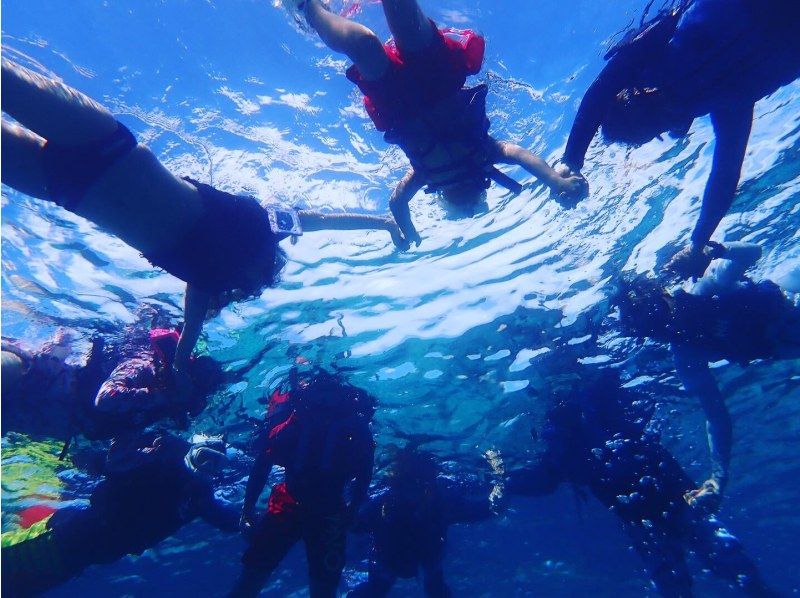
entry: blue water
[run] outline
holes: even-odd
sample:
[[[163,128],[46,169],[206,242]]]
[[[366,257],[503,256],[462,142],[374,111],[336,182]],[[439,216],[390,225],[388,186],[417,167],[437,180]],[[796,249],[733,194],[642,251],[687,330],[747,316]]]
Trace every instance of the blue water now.
[[[353,367],[352,381],[376,394],[382,404],[374,420],[379,454],[415,435],[436,435],[426,447],[466,469],[482,469],[481,452],[495,446],[513,461],[522,461],[533,448],[527,431],[542,419],[546,379],[577,363],[613,365],[657,394],[664,421],[663,442],[698,481],[708,472],[702,416],[696,403],[682,395],[665,346],[622,340],[608,315],[607,292],[617,271],[653,271],[688,238],[710,167],[713,137],[709,120],[702,117],[683,141],[657,140],[637,149],[592,144],[585,169],[593,194],[574,211],[563,212],[536,183],[515,198],[494,186],[485,209],[469,219],[448,214],[433,196],[418,195],[411,209],[424,240],[420,247],[398,254],[385,233],[313,233],[286,249],[290,259],[279,287],[225,312],[206,326],[208,350],[232,369],[261,354],[256,365],[218,396],[193,427],[228,432],[233,443],[246,441],[244,417],[264,410],[257,401],[282,378],[297,354],[319,364]],[[401,152],[385,144],[361,108],[361,98],[343,75],[346,62],[296,27],[290,17],[264,0],[3,0],[3,51],[103,101],[173,171],[225,189],[317,209],[387,212],[389,194],[407,166]],[[484,71],[475,79],[489,81],[489,107],[494,136],[513,140],[553,162],[561,153],[580,98],[600,69],[611,37],[640,15],[645,0],[592,1],[586,0],[445,0],[421,4],[437,22],[479,29],[488,39]],[[73,215],[3,188],[2,249],[3,335],[40,343],[61,324],[83,333],[131,322],[141,300],[180,314],[182,283],[153,269],[132,249]],[[550,498],[512,501],[510,511],[492,521],[452,529],[445,571],[456,596],[557,595],[637,596],[648,590],[648,580],[613,516],[591,501],[579,509],[569,487]],[[721,514],[760,566],[766,579],[784,594],[800,592],[796,542],[800,530],[797,440],[800,436],[800,361],[716,367],[735,422],[733,473]],[[716,239],[757,241],[766,251],[754,277],[785,280],[800,268],[800,85],[796,81],[758,104],[737,201],[718,229]],[[231,587],[244,543],[197,523],[139,557],[92,568],[51,595],[219,595]],[[270,582],[269,595],[305,595],[306,576],[302,550],[296,549]],[[364,575],[365,539],[353,538],[345,581],[351,584]],[[13,525],[13,512],[31,501],[24,492],[3,486],[4,530]],[[366,2],[358,20],[388,37],[380,6]],[[697,570],[697,595],[727,595],[731,589]],[[418,582],[398,582],[394,596],[422,593]]]

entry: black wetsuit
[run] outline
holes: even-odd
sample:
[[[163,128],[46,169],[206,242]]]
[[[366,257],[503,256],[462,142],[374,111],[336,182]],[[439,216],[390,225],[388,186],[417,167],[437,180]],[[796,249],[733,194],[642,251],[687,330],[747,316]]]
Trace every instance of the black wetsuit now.
[[[199,516],[222,531],[235,532],[238,527],[238,508],[215,498],[212,486],[207,480],[190,472],[184,464],[184,457],[189,448],[188,443],[174,439],[152,456],[130,462],[131,468],[109,473],[93,492],[88,505],[67,507],[58,510],[47,520],[45,533],[33,539],[2,549],[3,593],[10,596],[22,596],[41,593],[78,575],[88,566],[113,562],[128,554],[139,554],[174,534],[183,526]]]
[[[693,241],[704,245],[732,202],[750,130],[754,103],[800,76],[800,3],[790,0],[696,0],[671,29],[668,25],[655,29],[653,34],[623,48],[613,56],[584,96],[570,134],[563,161],[574,170],[582,169],[587,149],[619,93],[624,90],[636,88],[657,88],[663,96],[665,108],[675,113],[688,125],[696,117],[711,113],[718,142],[702,212],[693,234]]]
[[[759,596],[770,595],[755,565],[745,554],[739,541],[727,531],[717,519],[689,506],[683,498],[683,493],[697,486],[670,453],[654,438],[649,438],[623,409],[621,404],[630,405],[630,400],[619,390],[623,402],[601,400],[594,409],[581,409],[573,405],[551,412],[543,436],[548,448],[539,461],[526,468],[510,472],[506,487],[508,493],[532,496],[550,494],[563,482],[587,487],[596,498],[620,519],[635,548],[645,563],[654,586],[665,596],[690,596],[692,580],[685,559],[685,551],[692,548],[714,574],[742,587],[749,594]]]
[[[431,495],[422,500],[405,497],[402,492],[392,487],[385,488],[373,495],[361,512],[355,530],[372,533],[372,546],[368,580],[348,594],[348,598],[368,598],[386,596],[397,579],[415,577],[421,569],[423,574],[425,594],[429,596],[440,597],[451,595],[444,578],[443,563],[448,526],[453,524],[474,522],[489,518],[492,514],[488,497],[478,498],[470,497],[469,489],[440,476],[436,481]]]
[[[234,590],[234,595],[249,595],[258,591],[255,586],[263,582],[280,563],[294,544],[301,540],[305,543],[309,570],[311,595],[334,596],[345,562],[347,519],[345,496],[346,488],[355,480],[366,489],[371,478],[374,454],[374,443],[367,420],[356,416],[332,420],[318,419],[307,413],[303,418],[293,415],[271,433],[263,449],[269,462],[285,467],[285,482],[273,487],[267,510],[256,524],[249,547],[243,557],[246,577],[257,580]]]

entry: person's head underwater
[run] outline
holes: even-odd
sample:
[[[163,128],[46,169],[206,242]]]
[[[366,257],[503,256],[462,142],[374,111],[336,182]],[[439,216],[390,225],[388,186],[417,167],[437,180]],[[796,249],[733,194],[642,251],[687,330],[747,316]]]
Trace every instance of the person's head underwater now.
[[[663,286],[656,280],[642,275],[632,277],[621,277],[617,285],[617,290],[611,298],[611,303],[619,308],[621,323],[626,332],[635,336],[648,337],[664,340],[669,338],[669,327],[672,321],[671,296]]]
[[[670,103],[660,89],[649,88],[629,88],[620,92],[607,112],[602,123],[602,132],[605,140],[611,142],[619,142],[634,145],[642,145],[668,132],[672,137],[683,137],[688,131],[693,120],[690,116],[684,115]]]
[[[436,484],[440,471],[439,462],[432,453],[417,450],[413,447],[408,446],[398,450],[388,472],[388,485],[394,492],[410,502],[421,502],[434,498],[436,491]]]
[[[344,380],[340,375],[330,373],[320,368],[316,368],[312,373],[296,380],[291,391],[293,401],[298,411],[307,411],[316,419],[321,420],[334,419],[339,420],[343,417],[350,415],[368,421],[372,419],[376,409],[376,399],[364,390],[353,385]]]
[[[439,191],[442,198],[447,202],[455,206],[474,206],[482,203],[486,201],[487,193],[487,185],[475,180],[467,179],[442,187]]]

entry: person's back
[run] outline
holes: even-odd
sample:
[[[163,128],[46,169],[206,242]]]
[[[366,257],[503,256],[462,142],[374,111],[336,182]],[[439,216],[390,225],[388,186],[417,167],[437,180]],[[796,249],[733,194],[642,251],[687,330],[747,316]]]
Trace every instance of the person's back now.
[[[286,394],[276,390],[270,398],[266,424],[256,448],[256,456],[247,484],[240,526],[251,542],[243,557],[243,571],[232,592],[233,596],[255,596],[292,546],[301,540],[305,543],[309,567],[311,595],[334,596],[344,565],[347,527],[367,493],[372,474],[374,446],[369,424],[374,413],[374,399],[364,391],[323,370],[315,370],[311,376],[298,382],[293,371],[291,389]],[[274,485],[269,497],[268,508],[259,519],[255,520],[255,505],[269,479],[269,473],[276,464],[285,469],[285,481]]]

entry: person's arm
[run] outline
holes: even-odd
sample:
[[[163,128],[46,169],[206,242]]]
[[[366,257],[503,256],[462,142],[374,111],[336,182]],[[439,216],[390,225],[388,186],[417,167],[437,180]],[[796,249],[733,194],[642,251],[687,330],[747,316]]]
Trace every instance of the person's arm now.
[[[673,351],[677,374],[688,394],[697,397],[705,414],[709,449],[712,466],[711,478],[722,490],[727,482],[732,440],[732,421],[723,396],[716,383],[705,359],[695,350],[683,347],[673,347]]]
[[[385,230],[390,233],[393,243],[400,249],[407,248],[408,244],[405,240],[399,228],[392,218],[380,216],[349,213],[327,213],[304,210],[298,210],[298,215],[302,229],[307,232],[327,230]]]
[[[524,468],[508,471],[504,489],[510,494],[529,496],[542,496],[550,494],[555,491],[562,481],[562,477],[558,470],[548,459],[544,458],[537,462]]]
[[[186,398],[191,394],[191,384],[188,373],[189,361],[192,353],[201,333],[210,301],[210,295],[187,283],[184,301],[184,324],[178,342],[172,368],[175,376],[175,384],[179,400]]]
[[[374,463],[374,450],[375,446],[369,426],[365,424],[354,433],[359,435],[358,443],[362,447],[359,451],[359,462],[356,468],[356,473],[350,489],[350,501],[347,508],[352,521],[355,519],[359,508],[366,498],[368,494],[369,486],[371,482]]]
[[[752,125],[754,104],[739,104],[712,112],[711,116],[716,138],[711,172],[705,188],[699,217],[692,232],[690,245],[680,252],[667,264],[667,268],[686,278],[691,277],[700,277],[707,266],[707,257],[704,250],[716,228],[731,206],[734,199],[739,180]]]
[[[559,197],[576,197],[584,193],[586,182],[582,175],[571,175],[563,176],[547,164],[542,158],[519,146],[510,142],[493,140],[494,144],[494,153],[493,158],[495,163],[511,164],[520,166],[543,182]]]
[[[634,60],[626,54],[617,56],[610,60],[588,89],[582,100],[571,129],[562,162],[569,167],[573,174],[579,174],[583,167],[586,153],[590,144],[618,93],[630,85],[638,67]]]
[[[405,239],[409,243],[414,242],[418,247],[421,242],[421,238],[411,219],[409,207],[409,203],[414,196],[424,185],[423,177],[417,173],[413,169],[408,171],[398,184],[395,189],[390,199],[390,210]]]
[[[702,249],[708,242],[719,223],[732,204],[741,174],[743,162],[751,130],[754,104],[736,105],[712,112],[711,116],[716,138],[711,172],[704,193],[700,215],[691,236],[692,247]]]
[[[273,465],[266,450],[263,450],[258,453],[249,476],[246,488],[244,501],[241,514],[240,527],[243,531],[247,531],[251,528],[253,523],[252,519],[255,512],[255,506],[268,481],[269,475]]]

